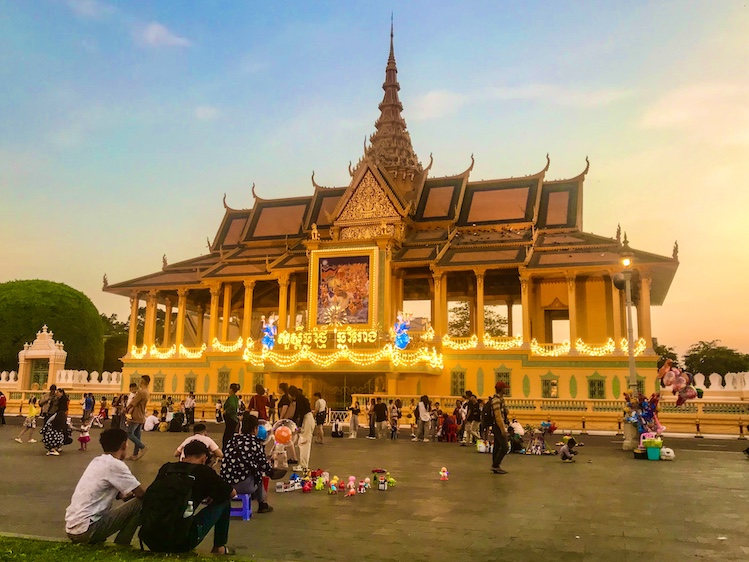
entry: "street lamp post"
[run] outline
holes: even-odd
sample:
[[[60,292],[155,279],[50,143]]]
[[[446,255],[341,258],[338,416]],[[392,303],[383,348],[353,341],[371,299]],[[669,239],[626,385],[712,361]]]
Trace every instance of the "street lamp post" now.
[[[634,335],[632,315],[632,295],[631,284],[632,274],[633,254],[629,248],[627,238],[625,232],[623,246],[624,251],[621,254],[621,261],[623,268],[622,272],[624,283],[626,302],[627,335],[628,353],[628,365],[629,369],[628,386],[630,396],[636,396],[637,392],[637,376],[634,349]],[[630,423],[626,423],[624,427],[624,435],[623,450],[633,450],[638,446],[637,431],[634,425]]]

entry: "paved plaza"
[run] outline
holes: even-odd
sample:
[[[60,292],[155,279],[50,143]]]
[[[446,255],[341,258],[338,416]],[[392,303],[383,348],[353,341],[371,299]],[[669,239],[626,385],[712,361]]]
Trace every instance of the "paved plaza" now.
[[[404,431],[396,442],[326,438],[324,446],[313,446],[311,464],[343,479],[369,476],[373,468],[388,468],[398,485],[384,493],[376,490],[351,498],[319,492],[268,493],[274,513],[254,515],[249,523],[233,519],[229,539],[239,555],[258,560],[340,561],[575,560],[683,560],[688,559],[749,560],[749,502],[748,461],[741,452],[748,442],[735,440],[665,439],[677,454],[674,462],[637,461],[620,449],[619,438],[612,436],[583,436],[576,463],[562,463],[558,457],[511,455],[505,461],[506,476],[490,474],[490,456],[450,443],[412,443]],[[76,482],[88,462],[100,451],[94,431],[89,453],[77,452],[77,442],[57,458],[46,457],[41,443],[20,445],[12,440],[19,425],[0,428],[0,463],[3,481],[0,505],[0,532],[64,539],[64,512]],[[161,465],[168,460],[185,434],[144,433],[149,450],[143,460],[129,463],[135,475],[147,486]],[[450,471],[449,481],[440,481],[438,471],[444,465]],[[218,441],[223,428],[210,424],[209,431]],[[210,538],[198,550],[205,552],[210,548]]]

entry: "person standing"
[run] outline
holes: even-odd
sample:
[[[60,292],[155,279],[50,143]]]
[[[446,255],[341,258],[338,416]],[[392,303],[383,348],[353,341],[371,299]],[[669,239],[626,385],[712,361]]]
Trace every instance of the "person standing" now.
[[[299,437],[299,465],[293,468],[294,470],[301,471],[306,473],[309,469],[309,460],[311,449],[313,431],[315,422],[311,406],[309,401],[303,394],[302,390],[292,386],[289,389],[289,393],[295,405],[293,421],[301,428],[301,433]]]
[[[291,387],[285,382],[279,383],[279,389],[283,393],[277,405],[279,420],[286,419],[294,421],[296,404],[292,399],[289,391]],[[294,465],[298,464],[299,455],[296,448],[299,437],[297,432],[294,432],[291,440],[287,443],[285,448],[287,453],[288,463]]]
[[[118,428],[127,431],[126,416],[126,408],[128,400],[128,393],[122,393],[112,401],[113,415],[111,421],[110,428]]]
[[[504,390],[507,386],[503,381],[498,381],[495,386],[496,393],[490,400],[490,404],[486,405],[491,408],[492,418],[492,429],[494,436],[494,442],[492,458],[492,472],[496,474],[506,474],[506,471],[501,468],[501,463],[509,449],[506,425],[506,420],[508,412],[504,402]]]
[[[185,400],[184,405],[185,409],[186,421],[187,426],[192,426],[195,422],[195,412],[196,402],[194,392],[191,391],[188,396]]]
[[[232,383],[229,387],[229,395],[224,402],[223,407],[223,414],[225,425],[225,429],[222,441],[222,450],[225,450],[228,443],[232,436],[236,433],[238,424],[239,402],[236,394],[240,389],[240,385],[236,383]]]
[[[279,385],[282,395],[277,404],[279,419],[291,419],[291,416],[287,415],[287,411],[291,404],[291,399],[289,395],[289,385],[283,381]]]
[[[369,402],[367,409],[369,429],[369,434],[367,435],[367,439],[376,439],[375,426],[375,400],[373,397]]]
[[[39,414],[39,408],[37,404],[37,398],[33,395],[28,402],[29,406],[26,418],[23,424],[23,428],[20,434],[15,439],[16,442],[23,443],[22,437],[26,432],[32,432],[36,427],[36,419]],[[33,436],[27,440],[30,443],[37,443]]]
[[[427,395],[423,395],[417,405],[415,416],[417,420],[417,432],[416,436],[411,441],[416,441],[429,442],[429,429],[431,420],[430,409],[430,403]]]
[[[223,422],[223,418],[222,411],[223,404],[220,398],[218,396],[216,399],[215,407],[215,411],[216,423],[221,423]]]
[[[463,439],[460,446],[466,446],[471,444],[473,440],[477,441],[481,440],[481,436],[478,430],[481,419],[481,410],[476,395],[471,393],[468,397],[466,404],[466,415],[464,427]]]
[[[359,423],[359,416],[361,412],[360,406],[358,401],[355,401],[354,405],[348,408],[350,412],[350,431],[349,438],[357,438]]]
[[[325,399],[323,399],[320,392],[316,392],[313,396],[317,398],[313,411],[315,423],[314,433],[315,437],[315,443],[323,444],[324,438],[324,425],[327,414],[327,404]]]
[[[270,393],[268,397],[269,403],[268,411],[269,419],[271,424],[275,423],[277,419],[277,411],[276,406],[278,401],[274,393]]]
[[[381,398],[377,396],[374,408],[375,424],[377,438],[383,439],[387,437],[388,429],[388,408]]]
[[[127,460],[140,460],[146,452],[148,448],[141,442],[141,432],[146,419],[146,409],[149,398],[149,393],[148,389],[150,382],[150,376],[144,374],[141,378],[140,386],[137,392],[127,407],[127,413],[131,414],[131,418],[128,422],[128,437],[135,445],[133,453]]]
[[[5,411],[7,404],[7,398],[1,390],[0,392],[0,425],[6,425],[5,415]]]
[[[56,407],[57,411],[51,416],[48,419],[41,431],[43,436],[42,440],[47,451],[47,456],[59,456],[61,447],[65,444],[65,440],[68,429],[68,420],[67,420],[69,400],[64,390],[60,388],[56,390]]]
[[[268,420],[269,416],[268,415],[269,399],[265,394],[265,390],[262,384],[258,383],[255,387],[256,394],[251,397],[249,405],[250,414],[255,415],[260,420]]]
[[[48,394],[40,400],[39,405],[41,408],[41,413],[43,420],[42,428],[49,419],[57,410],[57,404],[56,385],[52,384],[49,388]]]

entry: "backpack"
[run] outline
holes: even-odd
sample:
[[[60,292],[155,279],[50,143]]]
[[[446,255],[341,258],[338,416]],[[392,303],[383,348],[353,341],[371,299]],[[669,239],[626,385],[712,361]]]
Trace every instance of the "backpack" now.
[[[490,427],[496,424],[492,403],[490,398],[483,406],[482,414],[482,418],[481,422],[484,427]]]
[[[142,500],[141,517],[142,521],[139,536],[141,543],[146,545],[152,552],[186,552],[190,550],[189,536],[194,517],[195,506],[191,509],[193,487],[195,483],[195,477],[192,473],[194,465],[186,463],[174,463],[167,468],[163,474],[159,474],[154,482],[148,487]]]

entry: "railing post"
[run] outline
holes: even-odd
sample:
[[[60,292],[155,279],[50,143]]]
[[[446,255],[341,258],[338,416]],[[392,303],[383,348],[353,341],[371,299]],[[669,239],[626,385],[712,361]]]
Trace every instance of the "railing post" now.
[[[617,430],[616,435],[618,436],[622,436],[623,434],[622,428],[622,424],[624,417],[623,415],[622,417],[617,419]]]
[[[746,440],[746,436],[744,434],[744,422],[742,418],[739,418],[738,422],[739,426],[739,430],[740,434],[738,438],[740,440]]]
[[[588,435],[587,431],[586,430],[586,420],[585,416],[582,416],[582,428],[581,435]]]
[[[699,418],[697,418],[695,419],[696,431],[696,435],[693,437],[698,438],[703,438],[703,436],[700,431],[700,422]]]

